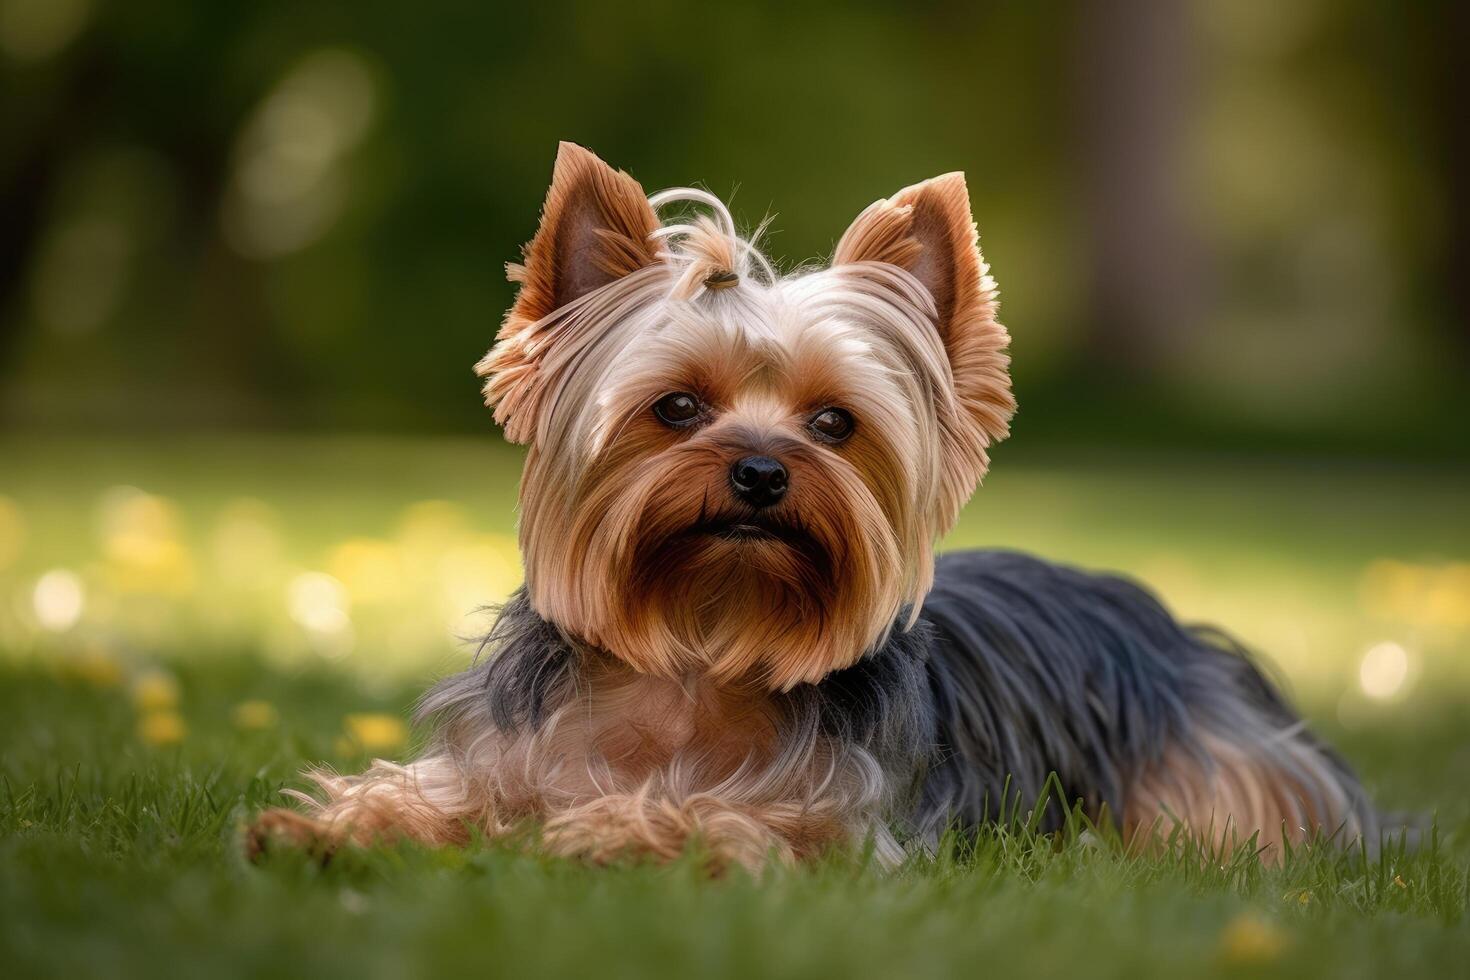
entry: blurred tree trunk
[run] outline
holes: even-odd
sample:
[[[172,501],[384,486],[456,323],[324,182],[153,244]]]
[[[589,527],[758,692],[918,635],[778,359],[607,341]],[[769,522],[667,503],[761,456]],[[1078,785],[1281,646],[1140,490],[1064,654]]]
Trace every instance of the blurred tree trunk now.
[[[112,78],[112,67],[93,46],[85,46],[75,59],[77,66],[58,89],[34,130],[21,135],[7,134],[19,144],[9,147],[0,182],[0,375],[8,366],[28,325],[26,273],[41,237],[53,186],[65,162],[86,139],[86,126],[97,113]]]
[[[1196,50],[1189,5],[1178,0],[1115,0],[1081,5],[1076,102],[1080,116],[1081,183],[1087,226],[1088,330],[1082,352],[1089,366],[1106,365],[1125,377],[1150,374],[1168,362],[1170,355],[1188,345],[1190,331],[1200,328],[1200,250],[1182,206],[1184,159]]]
[[[1441,167],[1446,208],[1443,280],[1447,306],[1446,319],[1461,368],[1470,370],[1470,124],[1467,119],[1463,85],[1464,57],[1470,37],[1470,4],[1463,2],[1444,3],[1445,22],[1440,23],[1429,39],[1434,51],[1431,62],[1431,91],[1428,95],[1434,106],[1438,132],[1432,135],[1442,139]]]

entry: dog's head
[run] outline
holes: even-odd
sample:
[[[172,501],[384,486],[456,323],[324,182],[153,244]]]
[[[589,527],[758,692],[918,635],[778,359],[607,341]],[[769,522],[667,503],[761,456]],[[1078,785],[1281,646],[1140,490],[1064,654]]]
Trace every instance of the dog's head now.
[[[1005,436],[1013,407],[1004,329],[996,320],[996,290],[979,253],[963,175],[949,174],[910,187],[865,209],[842,236],[829,268],[779,277],[751,243],[737,235],[725,206],[704,191],[678,190],[647,196],[636,181],[574,144],[561,144],[538,232],[509,273],[520,289],[494,347],[478,365],[487,402],[511,439],[531,446],[521,493],[521,538],[531,602],[543,617],[644,672],[787,688],[850,664],[883,638],[906,604],[916,609],[932,580],[933,546],[987,470],[987,446]],[[658,213],[676,202],[704,207],[709,215],[665,224]]]

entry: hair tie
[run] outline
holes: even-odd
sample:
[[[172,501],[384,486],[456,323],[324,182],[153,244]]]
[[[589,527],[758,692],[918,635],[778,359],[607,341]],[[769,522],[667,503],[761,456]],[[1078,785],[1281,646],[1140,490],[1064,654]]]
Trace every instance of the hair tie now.
[[[706,288],[713,290],[720,290],[735,286],[739,281],[739,275],[734,271],[720,268],[704,279],[703,283]]]

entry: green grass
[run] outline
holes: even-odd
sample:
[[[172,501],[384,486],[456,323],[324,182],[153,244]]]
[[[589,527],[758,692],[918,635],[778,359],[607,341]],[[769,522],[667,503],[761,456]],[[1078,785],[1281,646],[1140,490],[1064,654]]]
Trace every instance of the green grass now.
[[[398,752],[391,724],[352,725],[353,715],[402,715],[430,677],[468,658],[450,634],[475,628],[460,597],[509,588],[503,566],[518,457],[491,444],[236,439],[155,445],[0,440],[0,945],[7,975],[217,975],[412,976],[471,969],[492,975],[923,976],[1460,976],[1470,958],[1470,565],[1470,511],[1463,473],[1206,459],[1006,459],[966,515],[949,544],[999,543],[1144,574],[1185,614],[1221,620],[1265,650],[1316,726],[1344,749],[1386,806],[1438,814],[1433,844],[1416,853],[1298,852],[1277,869],[1237,856],[1128,858],[1091,833],[1040,839],[1019,826],[984,834],[972,850],[923,859],[887,876],[849,856],[809,869],[707,880],[693,858],[672,866],[592,869],[489,843],[460,852],[388,847],[337,859],[324,869],[290,853],[255,867],[241,858],[238,826],[310,762],[362,766],[371,741]],[[38,622],[36,582],[59,569],[83,587],[84,607],[73,622]],[[342,586],[344,609],[324,633],[291,597],[323,570]],[[1404,652],[1404,675],[1378,699],[1363,692],[1365,650],[1385,642]]]

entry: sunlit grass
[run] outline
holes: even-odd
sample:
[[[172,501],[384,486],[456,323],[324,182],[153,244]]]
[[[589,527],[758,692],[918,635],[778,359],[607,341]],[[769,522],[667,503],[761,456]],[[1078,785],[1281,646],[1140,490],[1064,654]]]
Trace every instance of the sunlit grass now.
[[[1008,458],[1005,454],[946,546],[1002,545],[1143,576],[1186,616],[1220,621],[1254,644],[1388,807],[1437,813],[1437,834],[1421,853],[1302,851],[1275,869],[1233,856],[1133,859],[1081,826],[1055,842],[1013,827],[885,878],[846,859],[809,871],[707,882],[688,864],[594,871],[495,845],[444,853],[407,847],[360,854],[324,869],[288,856],[257,869],[239,858],[238,827],[248,813],[275,802],[307,762],[349,769],[412,750],[407,711],[428,680],[469,660],[462,637],[485,628],[478,607],[502,599],[520,580],[512,529],[519,456],[488,433],[484,440],[445,442],[273,439],[187,440],[165,445],[0,440],[0,944],[25,968],[61,974],[309,972],[352,977],[442,972],[472,964],[505,973],[918,976],[982,971],[1025,976],[1377,975],[1424,970],[1453,973],[1470,955],[1466,914],[1470,841],[1470,506],[1460,474],[1224,459]]]
[[[775,870],[758,882],[739,874],[708,882],[694,859],[665,868],[588,869],[491,843],[446,853],[405,846],[342,856],[324,868],[289,852],[256,867],[241,859],[238,830],[246,815],[272,803],[304,758],[361,767],[370,752],[350,740],[398,717],[414,690],[374,696],[332,666],[287,675],[239,658],[178,665],[179,711],[192,719],[187,739],[167,745],[131,735],[140,707],[127,691],[33,670],[12,671],[0,696],[0,731],[7,745],[0,802],[0,940],[26,975],[39,970],[60,975],[248,974],[305,971],[317,976],[414,975],[473,967],[509,975],[946,977],[987,964],[1009,976],[1339,976],[1413,969],[1454,972],[1470,949],[1467,919],[1470,819],[1446,820],[1424,848],[1410,854],[1391,841],[1380,855],[1320,846],[1295,850],[1280,867],[1264,867],[1245,850],[1208,856],[1193,852],[1130,857],[1107,835],[1074,818],[1059,838],[1039,836],[1027,808],[973,842],[957,841],[887,877],[851,856],[798,872]],[[1421,732],[1415,755],[1400,758],[1429,787],[1439,774],[1424,760],[1444,757],[1467,732],[1462,718],[1452,738]],[[238,707],[270,704],[267,726],[237,726]]]
[[[7,463],[0,485],[0,642],[10,654],[133,656],[142,651],[188,656],[191,646],[250,650],[282,665],[320,658],[371,674],[424,675],[459,656],[459,639],[484,629],[480,608],[501,601],[521,580],[513,526],[520,455],[489,433],[483,440],[434,442],[285,439],[186,440],[170,446],[22,440],[0,443]],[[1343,707],[1345,717],[1404,701],[1418,687],[1470,681],[1470,503],[1460,474],[1224,459],[1054,457],[1013,460],[1001,451],[991,475],[944,546],[1005,546],[1140,576],[1185,616],[1224,624],[1267,654],[1304,696]],[[1402,651],[1402,670],[1366,671],[1364,658],[1387,649]]]

